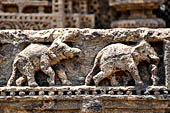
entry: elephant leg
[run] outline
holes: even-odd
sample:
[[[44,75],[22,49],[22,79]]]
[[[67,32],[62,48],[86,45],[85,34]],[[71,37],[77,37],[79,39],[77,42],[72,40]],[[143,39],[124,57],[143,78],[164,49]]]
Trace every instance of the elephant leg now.
[[[8,81],[7,86],[10,86],[13,85],[14,82],[16,80],[16,71],[14,71],[14,69],[13,70],[11,76]],[[14,68],[14,67],[13,67]]]
[[[46,80],[48,81],[48,82],[50,86],[54,86],[55,84],[55,73],[51,66],[50,67],[49,57],[46,55],[42,55],[41,58],[40,63],[40,67],[43,72],[51,78]]]
[[[86,87],[87,86],[90,85],[91,81],[93,77],[90,72],[86,77],[85,82]]]
[[[101,80],[102,80],[108,76],[104,76],[107,75],[102,71],[101,71],[93,77],[94,82],[96,86],[98,86]]]
[[[63,69],[60,69],[56,72],[58,73],[58,77],[59,77],[62,83],[63,84],[67,85],[71,85],[72,83],[69,81],[65,72]]]
[[[114,75],[109,77],[111,85],[113,86],[117,86],[120,85],[118,81],[116,79],[115,73]]]
[[[22,86],[23,83],[26,82],[26,76],[23,76],[19,78],[16,80],[16,85],[18,86]]]
[[[57,70],[56,73],[57,73],[60,80],[62,84],[67,85],[71,85],[72,84],[68,79],[63,67],[64,66],[59,65]]]
[[[98,67],[97,67],[95,63],[93,67],[91,70],[87,76],[86,75],[85,84],[86,86],[91,84],[92,78],[93,80],[93,75],[95,75],[95,69],[96,71]]]
[[[134,80],[135,80],[135,84],[138,86],[143,86],[144,84],[139,75],[138,69],[134,62],[131,62],[133,63],[129,65],[129,69],[128,70],[131,74]]]
[[[29,86],[33,87],[38,86],[38,85],[35,80],[35,75],[34,68],[31,62],[29,61],[28,61],[23,65],[21,65],[19,69],[20,73],[26,76],[27,77],[28,85]],[[22,77],[20,83],[22,83],[22,79],[23,81]]]
[[[100,82],[101,81],[105,78],[109,78],[110,75],[111,77],[112,71],[112,70],[113,69],[109,68],[105,71],[101,71],[93,77],[93,79],[95,83],[96,86],[98,86]]]
[[[125,74],[122,78],[123,78],[123,85],[126,86],[128,85],[129,81],[133,79],[131,76],[132,75],[128,72],[125,72],[126,76]]]
[[[14,83],[16,79],[17,67],[16,63],[13,63],[13,68],[11,76],[9,80],[8,81],[7,86],[10,86],[14,84],[12,83]]]
[[[85,83],[86,86],[90,85],[93,78],[94,73],[92,72],[94,72],[94,68],[93,68],[90,73],[86,76]]]

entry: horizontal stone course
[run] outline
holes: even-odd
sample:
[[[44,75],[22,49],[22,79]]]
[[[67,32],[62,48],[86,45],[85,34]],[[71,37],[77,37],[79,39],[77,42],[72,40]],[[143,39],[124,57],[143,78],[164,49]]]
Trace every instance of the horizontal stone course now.
[[[128,113],[136,113],[141,111],[148,113],[157,112],[162,113],[166,113],[170,110],[169,105],[170,100],[169,77],[169,51],[170,29],[150,29],[146,28],[130,29],[119,28],[115,29],[74,29],[72,28],[68,29],[58,28],[60,29],[39,30],[41,31],[31,30],[4,30],[0,31],[0,96],[0,110],[6,113],[10,112],[29,113],[30,111],[39,112],[74,113],[83,113],[87,110],[87,113],[93,113],[97,112],[102,113],[114,113],[112,112],[120,113],[125,111]],[[160,80],[158,84],[154,86],[151,79],[146,75],[151,75],[147,70],[148,62],[142,62],[138,67],[140,74],[145,85],[143,86],[139,86],[134,83],[133,79],[127,84],[123,84],[123,80],[121,85],[115,86],[110,85],[107,80],[103,81],[99,86],[95,86],[93,83],[88,86],[85,85],[85,80],[92,67],[97,54],[104,48],[109,45],[118,43],[122,43],[122,45],[128,45],[128,47],[132,47],[142,41],[143,39],[148,45],[152,46],[160,60],[158,67],[158,76]],[[12,72],[12,64],[18,53],[20,53],[32,43],[43,45],[47,47],[52,44],[54,40],[58,40],[72,48],[77,48],[81,50],[83,56],[80,55],[80,59],[76,58],[65,60],[53,67],[56,74],[55,86],[50,86],[47,81],[48,77],[41,71],[36,73],[35,77],[38,87],[29,87],[27,81],[21,86],[16,86],[16,83],[10,86],[6,86]],[[69,85],[61,84],[61,78],[58,77],[58,73],[66,76],[62,76],[65,80],[67,79],[73,84]],[[121,74],[117,73],[121,81]],[[18,76],[23,76],[20,72]],[[58,70],[60,68],[63,70]]]

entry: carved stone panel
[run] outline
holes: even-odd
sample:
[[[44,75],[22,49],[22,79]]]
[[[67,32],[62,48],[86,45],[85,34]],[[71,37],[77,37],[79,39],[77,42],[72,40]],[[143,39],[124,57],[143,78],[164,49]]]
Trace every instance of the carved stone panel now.
[[[158,67],[160,59],[154,49],[155,48],[152,48],[150,44],[143,40],[138,44],[137,44],[134,46],[129,46],[120,43],[112,44],[102,49],[97,55],[95,59],[93,68],[87,76],[85,81],[86,85],[90,85],[91,80],[93,79],[94,82],[97,87],[103,79],[107,78],[110,80],[110,84],[113,86],[118,86],[120,85],[119,81],[121,81],[116,79],[119,77],[125,86],[128,85],[128,82],[132,77],[135,82],[135,85],[139,86],[143,86],[144,84],[139,74],[138,66],[140,62],[141,63],[147,61],[147,62],[149,65],[150,71],[149,69],[147,70],[146,68],[146,72],[149,70],[151,74],[151,76],[149,75],[149,71],[148,73],[149,79],[152,80],[152,85],[156,86],[157,84],[158,86],[159,79],[157,76]],[[99,68],[99,72],[95,75],[95,71],[98,67]],[[122,76],[118,75],[122,72],[125,74]]]
[[[0,31],[0,105],[1,103],[0,109],[6,113],[8,109],[4,106],[10,106],[9,112],[17,112],[12,108],[16,107],[20,111],[24,111],[26,112],[31,111],[40,112],[51,111],[67,113],[71,112],[76,113],[99,113],[109,113],[116,112],[120,113],[127,109],[127,112],[133,111],[134,113],[140,111],[148,113],[155,112],[158,108],[158,112],[165,113],[169,111],[169,96],[170,88],[169,84],[170,80],[169,61],[169,52],[170,44],[169,40],[170,34],[170,29],[151,29],[141,28],[139,29],[111,29],[105,30],[83,29],[54,29],[38,31],[30,30],[4,30]],[[148,100],[150,104],[148,106]],[[140,110],[136,108],[141,108]]]
[[[55,29],[57,30],[35,31],[1,31],[1,46],[0,50],[1,54],[1,65],[2,69],[1,73],[1,77],[9,79],[8,85],[28,86],[47,86],[52,85],[56,86],[61,85],[85,85],[122,86],[164,86],[168,84],[167,79],[167,69],[166,71],[168,65],[166,65],[168,57],[168,47],[166,41],[164,39],[166,36],[159,38],[163,33],[161,34],[157,31],[150,30],[146,29],[134,30],[118,29],[101,31],[103,30],[90,30],[86,29],[82,30],[74,29]],[[101,72],[107,70],[104,75],[99,77],[94,75]],[[2,79],[1,82],[2,86],[7,85],[7,81]],[[33,83],[35,85],[30,85],[29,78]],[[9,67],[9,72],[5,71],[6,67]],[[26,77],[31,74],[32,72],[32,78]]]

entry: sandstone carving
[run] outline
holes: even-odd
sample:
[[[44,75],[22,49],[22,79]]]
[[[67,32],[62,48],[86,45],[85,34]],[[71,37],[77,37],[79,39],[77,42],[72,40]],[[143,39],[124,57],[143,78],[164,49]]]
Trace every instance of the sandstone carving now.
[[[170,29],[150,29],[146,28],[130,29],[119,28],[117,29],[77,29],[69,28],[65,29],[61,28],[56,29],[42,30],[41,31],[33,30],[0,30],[0,113],[52,113],[132,113],[168,113],[170,109],[169,105],[170,101],[170,37]],[[106,76],[102,75],[104,79],[99,82],[98,86],[94,85],[95,77],[100,74],[102,70],[112,72],[111,74]],[[10,86],[6,86],[11,74],[11,72],[13,77]],[[94,66],[89,81],[85,78],[91,70],[94,65]],[[55,86],[48,86],[53,85],[52,80],[49,76],[48,73],[53,77],[55,76]],[[39,87],[30,87],[30,83],[35,79],[34,84],[39,85]],[[66,55],[66,50],[76,48],[78,53],[69,51]],[[42,69],[47,70],[50,70],[45,74]],[[135,78],[140,79],[135,82]],[[96,58],[95,65],[93,64],[95,59]],[[134,73],[139,75],[132,75]],[[37,0],[31,0],[32,2]],[[12,69],[14,70],[12,74]],[[111,83],[109,78],[111,78]]]
[[[157,85],[159,79],[156,77],[157,73],[157,68],[160,59],[155,51],[151,46],[150,44],[143,40],[138,44],[134,46],[130,46],[123,44],[119,43],[110,45],[102,49],[97,55],[95,59],[93,68],[87,76],[85,82],[86,85],[90,85],[92,79],[93,79],[96,86],[98,86],[101,81],[105,78],[111,79],[110,80],[110,82],[112,86],[116,86],[120,84],[118,82],[115,78],[115,76],[114,74],[118,71],[124,71],[124,72],[128,71],[131,75],[134,80],[136,85],[144,85],[144,84],[139,74],[138,67],[137,67],[139,63],[143,61],[148,61],[146,62],[150,63],[150,67],[152,76],[151,78],[153,82],[153,85]],[[98,67],[100,70],[97,74],[93,74]]]
[[[54,28],[73,28],[71,27],[78,28],[106,28],[121,27],[128,28],[147,27],[154,28],[165,27],[164,19],[168,28],[169,24],[169,17],[167,17],[169,14],[169,0],[138,0],[137,2],[133,0],[104,0],[98,1],[100,0],[64,0],[24,0],[0,0],[0,29],[23,29],[32,30],[30,29],[36,30]],[[160,5],[162,10],[166,11],[160,11]],[[153,10],[157,10],[154,13]],[[162,18],[157,18],[157,16],[160,17]]]
[[[7,84],[9,86],[11,86],[15,81],[17,86],[21,86],[27,79],[29,87],[30,86],[38,86],[38,85],[35,80],[35,72],[39,71],[40,70],[50,77],[47,81],[48,81],[49,85],[55,85],[55,73],[51,66],[54,65],[58,64],[62,61],[61,60],[73,58],[74,56],[78,56],[81,54],[81,50],[77,48],[72,48],[70,47],[62,41],[58,39],[55,39],[52,44],[53,45],[34,44],[32,44],[27,47],[22,51],[18,54],[14,60],[13,65],[13,69],[12,74]],[[58,74],[59,77],[62,83],[62,84],[66,84],[68,85],[72,83],[67,79],[66,75],[63,70],[60,70]],[[17,69],[23,76],[16,78],[17,73]]]
[[[154,16],[154,13],[152,13],[154,9],[158,9],[165,1],[166,0],[146,0],[148,1],[140,0],[136,1],[138,2],[131,0],[122,0],[124,1],[116,0],[109,0],[109,5],[117,10],[121,12],[121,17],[120,15],[119,20],[116,20],[112,22],[111,27],[119,27],[130,28],[145,27],[156,28],[165,27],[166,25],[163,19],[157,18],[155,14]],[[131,13],[128,13],[129,12]]]
[[[86,27],[90,28],[94,28],[95,26],[95,14],[88,11],[89,9],[89,4],[88,0],[78,1],[80,0],[65,0],[67,1],[61,0],[12,0],[1,0],[0,3],[0,29],[19,29],[36,30],[54,28],[69,28],[67,27],[73,28],[71,27],[77,28],[75,27],[82,28],[86,28]],[[93,9],[93,3],[90,3],[90,4]]]

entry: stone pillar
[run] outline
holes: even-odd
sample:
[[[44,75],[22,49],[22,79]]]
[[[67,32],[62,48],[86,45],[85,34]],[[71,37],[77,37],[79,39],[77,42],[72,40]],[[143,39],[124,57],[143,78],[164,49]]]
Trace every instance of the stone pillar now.
[[[88,13],[88,9],[87,11],[88,7],[87,4],[87,0],[80,0],[80,9],[82,14],[87,14]]]
[[[3,12],[3,6],[1,2],[0,3],[0,12]]]
[[[65,27],[64,22],[65,24],[65,16],[64,9],[65,11],[64,6],[65,3],[64,0],[56,0],[58,1],[54,0],[53,0],[52,4],[53,2],[53,9],[52,7],[54,16],[56,18],[57,22],[56,23],[58,28],[64,28]]]
[[[44,7],[43,6],[39,6],[41,7],[38,7],[39,13],[42,13],[43,15],[44,11]]]
[[[133,28],[143,27],[156,28],[165,27],[165,23],[162,19],[156,18],[156,16],[152,14],[152,10],[161,7],[159,6],[165,2],[165,0],[136,0],[121,0],[123,1],[117,0],[110,0],[109,3],[110,6],[115,8],[117,11],[121,12],[122,15],[121,16],[118,20],[112,22],[111,26],[112,28],[116,27]]]
[[[72,13],[72,9],[73,11],[72,6],[72,1],[68,1],[68,9],[69,13]]]
[[[80,19],[81,15],[80,14],[76,14],[74,15],[76,19],[76,23],[74,24],[76,24],[76,28],[80,28],[81,27],[80,23],[81,25],[80,21],[82,21]]]

